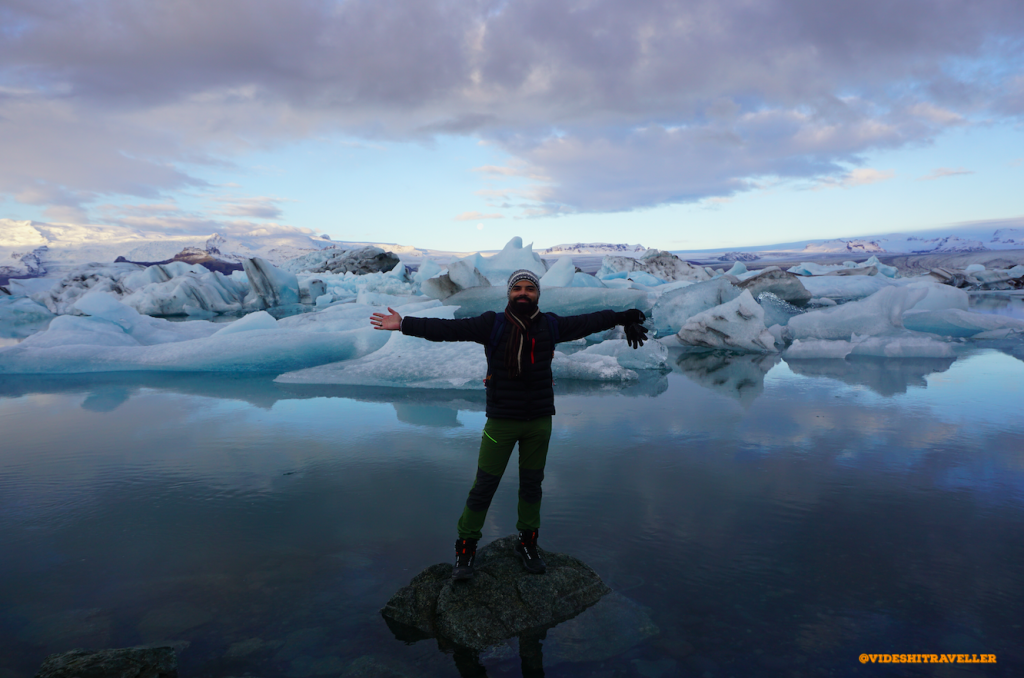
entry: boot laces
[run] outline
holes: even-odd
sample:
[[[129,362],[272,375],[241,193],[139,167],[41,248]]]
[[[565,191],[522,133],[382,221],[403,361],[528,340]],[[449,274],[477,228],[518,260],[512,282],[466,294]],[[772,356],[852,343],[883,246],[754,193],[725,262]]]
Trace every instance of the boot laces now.
[[[468,540],[460,540],[456,542],[455,552],[456,550],[456,567],[468,567],[472,565],[475,556],[476,546],[475,542]]]
[[[537,548],[538,533],[536,529],[531,531],[524,531],[520,532],[520,546],[525,557],[532,560],[538,557]]]

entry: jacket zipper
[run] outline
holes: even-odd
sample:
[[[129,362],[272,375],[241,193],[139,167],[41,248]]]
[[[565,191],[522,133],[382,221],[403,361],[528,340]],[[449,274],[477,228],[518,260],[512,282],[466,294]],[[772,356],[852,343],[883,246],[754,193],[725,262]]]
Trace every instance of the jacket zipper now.
[[[534,364],[534,354],[535,342],[535,338],[531,338],[531,364]]]

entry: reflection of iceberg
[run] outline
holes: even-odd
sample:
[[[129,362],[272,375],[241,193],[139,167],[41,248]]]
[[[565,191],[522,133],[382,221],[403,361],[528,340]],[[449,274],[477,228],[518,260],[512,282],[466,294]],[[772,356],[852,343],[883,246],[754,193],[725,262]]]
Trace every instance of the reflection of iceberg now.
[[[815,377],[829,377],[851,385],[863,385],[882,396],[905,393],[910,386],[924,388],[928,385],[925,378],[928,374],[945,372],[957,358],[912,358],[892,359],[852,356],[844,360],[787,360],[787,364],[794,373],[804,376]]]
[[[406,423],[422,426],[447,427],[459,427],[463,424],[458,421],[458,409],[433,405],[426,405],[404,402],[392,403],[399,421]]]
[[[737,400],[746,408],[763,392],[764,377],[780,360],[777,355],[749,354],[737,354],[729,352],[706,352],[702,353],[684,352],[679,355],[676,364],[688,378],[704,387]]]

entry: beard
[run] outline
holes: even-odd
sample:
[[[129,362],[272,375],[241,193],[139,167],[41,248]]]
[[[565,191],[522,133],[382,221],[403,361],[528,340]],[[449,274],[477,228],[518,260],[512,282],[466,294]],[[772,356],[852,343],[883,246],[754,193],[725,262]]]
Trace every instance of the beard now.
[[[518,314],[524,317],[530,316],[537,308],[538,304],[527,297],[519,297],[511,300],[510,304],[512,309]]]

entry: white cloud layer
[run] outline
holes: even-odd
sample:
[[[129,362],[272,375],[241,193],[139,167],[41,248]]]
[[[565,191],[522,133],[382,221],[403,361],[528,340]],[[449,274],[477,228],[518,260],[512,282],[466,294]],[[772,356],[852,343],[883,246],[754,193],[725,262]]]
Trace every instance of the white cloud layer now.
[[[437,134],[472,134],[509,152],[516,162],[506,168],[487,168],[492,177],[520,182],[506,193],[536,214],[625,210],[736,194],[766,179],[809,179],[850,185],[867,152],[927,142],[951,127],[1024,115],[1024,4],[1016,0],[865,0],[853,3],[823,3],[817,0],[593,0],[585,3],[553,0],[294,0],[181,0],[171,3],[130,0],[18,0],[0,5],[0,145],[0,195],[72,215],[114,197],[162,201],[172,192],[204,185],[189,166],[231,163],[239,153],[332,133],[368,139],[421,140]],[[221,205],[221,215],[276,219],[282,214],[276,202],[256,197]]]

